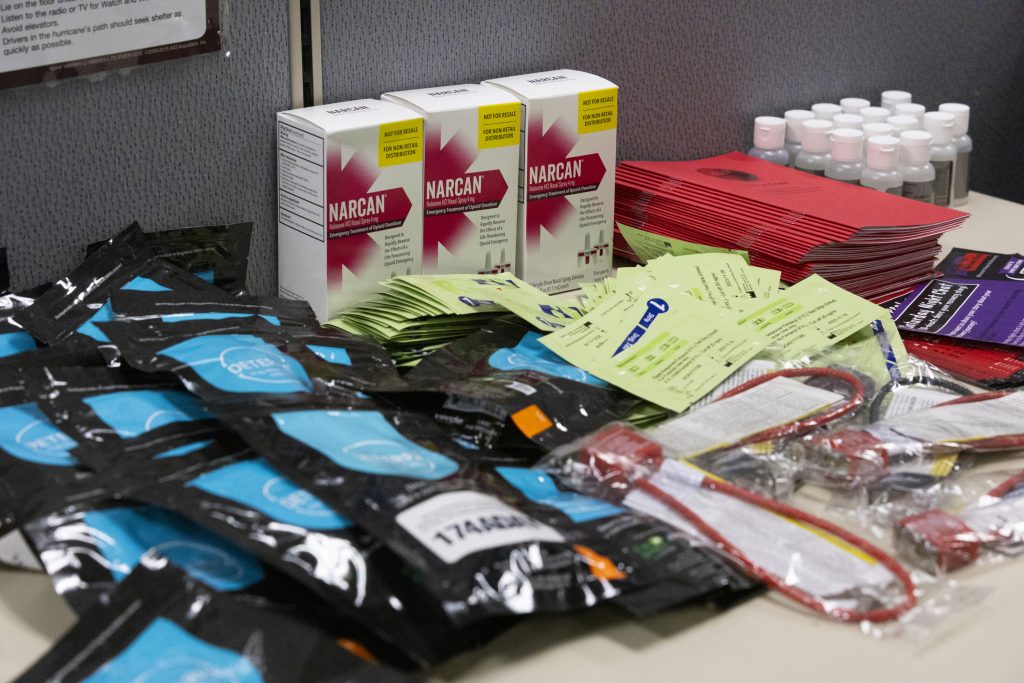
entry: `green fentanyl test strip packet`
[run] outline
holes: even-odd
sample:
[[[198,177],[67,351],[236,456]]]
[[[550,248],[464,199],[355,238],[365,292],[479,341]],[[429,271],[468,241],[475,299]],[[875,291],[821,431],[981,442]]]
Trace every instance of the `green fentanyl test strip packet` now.
[[[749,264],[749,256],[748,251],[710,246],[667,237],[640,230],[621,223],[616,223],[621,234],[634,253],[645,262],[666,254],[678,256],[713,253],[730,253],[740,255]]]
[[[765,334],[771,340],[767,352],[783,361],[791,360],[838,343],[872,323],[877,317],[873,304],[831,283],[817,275],[813,275],[781,292],[763,304],[745,311],[738,321],[741,328]]]
[[[676,412],[682,411],[706,394],[765,346],[767,340],[756,330],[742,328],[736,324],[737,314],[715,308],[682,292],[651,282],[641,291],[629,290],[610,295],[590,314],[541,339],[541,343],[571,363],[639,397]]]
[[[736,254],[708,253],[682,257],[666,256],[651,260],[644,270],[661,283],[674,288],[679,287],[698,300],[726,310],[744,310],[750,306],[750,302],[758,297],[759,286],[755,275],[742,257]]]

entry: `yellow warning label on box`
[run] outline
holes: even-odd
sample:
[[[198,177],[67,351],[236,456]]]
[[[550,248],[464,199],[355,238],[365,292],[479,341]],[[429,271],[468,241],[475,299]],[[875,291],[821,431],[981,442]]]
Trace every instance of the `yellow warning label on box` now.
[[[617,98],[618,88],[611,88],[578,93],[578,133],[583,134],[615,129],[617,125]]]
[[[423,157],[423,119],[418,119],[380,124],[378,146],[378,166],[383,167],[422,161]]]
[[[506,103],[508,104],[486,105],[478,107],[478,148],[482,149],[518,145],[520,140],[520,113],[521,105],[517,103]]]

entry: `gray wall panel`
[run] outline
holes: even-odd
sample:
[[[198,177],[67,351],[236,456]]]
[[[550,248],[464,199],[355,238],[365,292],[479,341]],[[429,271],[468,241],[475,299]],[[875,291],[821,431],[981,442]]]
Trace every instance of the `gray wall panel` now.
[[[290,107],[290,85],[287,2],[260,2],[259,13],[242,8],[249,2],[232,2],[224,34],[232,56],[209,55],[142,67],[122,76],[113,73],[98,83],[76,78],[54,87],[34,86],[0,92],[0,109],[3,113],[0,141],[4,169],[0,190],[0,243],[9,247],[14,286],[29,286],[64,274],[81,259],[86,243],[109,236],[136,218],[147,231],[205,223],[256,220],[251,280],[260,292],[276,287],[276,158],[274,148],[274,113]]]
[[[931,110],[943,101],[962,101],[972,105],[975,189],[1024,202],[1020,159],[1024,158],[1024,129],[1019,122],[1024,103],[1024,4],[1019,0],[943,0],[796,2],[790,0],[673,2],[648,0],[623,1],[461,0],[321,0],[325,102],[377,95],[387,90],[435,86],[560,67],[578,68],[608,77],[620,85],[619,158],[671,159],[694,158],[750,146],[752,117],[848,96],[864,96],[876,102],[882,89],[908,89]]]

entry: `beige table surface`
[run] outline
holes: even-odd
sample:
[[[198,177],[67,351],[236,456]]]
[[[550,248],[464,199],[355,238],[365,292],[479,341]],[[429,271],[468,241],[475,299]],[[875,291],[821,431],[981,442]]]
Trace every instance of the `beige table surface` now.
[[[965,571],[956,577],[966,588],[991,591],[979,603],[944,620],[926,641],[903,639],[875,640],[860,633],[857,627],[829,623],[771,597],[758,597],[723,613],[701,608],[684,608],[643,621],[633,620],[606,606],[580,614],[530,618],[483,649],[460,656],[433,673],[438,681],[591,682],[595,681],[800,682],[849,681],[858,683],[959,681],[985,683],[1024,682],[1024,559]],[[10,680],[48,649],[51,643],[73,623],[73,615],[42,574],[0,569],[0,681]],[[1024,251],[1024,206],[975,193],[964,209],[973,214],[962,229],[944,236],[942,244],[1000,252]],[[808,491],[803,502],[815,507],[823,502]]]

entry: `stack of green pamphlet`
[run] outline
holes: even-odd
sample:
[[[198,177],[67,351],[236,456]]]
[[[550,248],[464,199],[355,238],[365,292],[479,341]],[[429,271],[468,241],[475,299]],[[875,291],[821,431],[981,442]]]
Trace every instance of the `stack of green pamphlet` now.
[[[444,345],[476,331],[493,317],[514,313],[544,332],[556,329],[583,315],[581,310],[542,292],[516,277],[506,274],[494,276],[467,274],[452,275],[416,275],[396,277],[382,283],[383,291],[358,305],[343,311],[326,325],[356,334],[374,338],[388,349],[397,365],[410,366]]]

